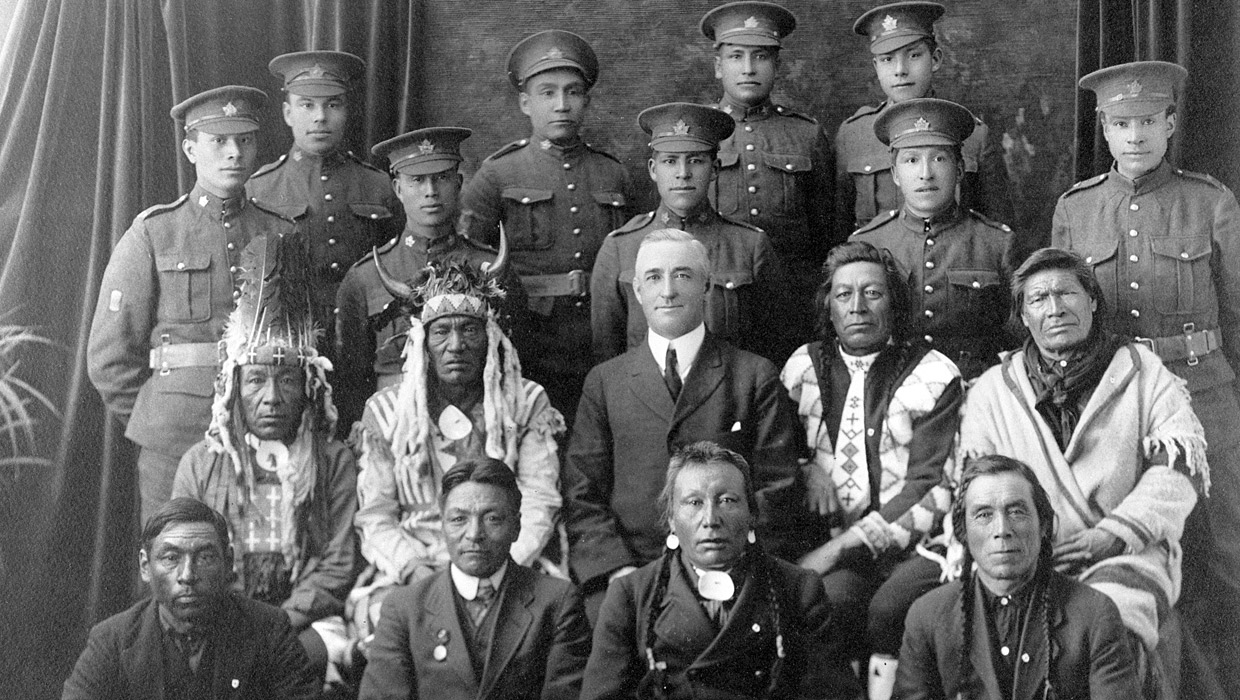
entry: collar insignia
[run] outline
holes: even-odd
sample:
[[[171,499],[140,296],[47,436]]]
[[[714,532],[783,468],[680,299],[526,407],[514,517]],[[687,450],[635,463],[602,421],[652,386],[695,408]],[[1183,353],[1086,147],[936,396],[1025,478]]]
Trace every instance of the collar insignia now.
[[[920,117],[913,125],[913,131],[926,131],[931,129],[931,125],[924,117]]]
[[[420,155],[427,155],[435,153],[435,145],[428,139],[424,139],[418,146]]]
[[[744,27],[751,29],[760,27],[759,22],[756,17],[751,16],[744,21]]]
[[[209,199],[207,195],[203,195],[198,199],[199,206],[205,208],[209,203]]]
[[[415,239],[412,235],[408,235],[404,240],[405,245],[408,247],[413,247],[415,243]]]
[[[673,127],[673,135],[688,135],[690,132],[690,126],[681,118]]]
[[[882,21],[883,33],[889,33],[895,31],[898,27],[898,20],[891,15],[887,15]]]
[[[238,111],[236,104],[235,106],[231,100],[222,107],[222,111],[224,115],[228,117],[232,117],[236,115]]]
[[[539,143],[541,150],[550,150],[553,144],[549,139],[544,139]]]
[[[1126,86],[1130,97],[1138,97],[1144,88],[1137,78]]]

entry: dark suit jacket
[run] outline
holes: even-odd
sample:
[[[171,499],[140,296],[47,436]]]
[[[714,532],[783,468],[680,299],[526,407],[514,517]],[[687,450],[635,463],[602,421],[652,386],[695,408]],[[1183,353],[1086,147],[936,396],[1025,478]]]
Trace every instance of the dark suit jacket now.
[[[531,698],[576,700],[590,647],[590,631],[578,593],[571,583],[541,575],[510,560],[499,594],[496,625],[481,680],[475,677],[456,608],[451,573],[446,569],[416,583],[396,590],[385,599],[359,695],[362,700],[406,698],[513,700]],[[437,661],[434,653],[446,631],[446,658]]]
[[[1107,596],[1083,584],[1053,573],[1048,596],[1052,606],[1049,618],[1052,644],[1056,649],[1050,676],[1058,700],[1133,700],[1142,697],[1136,662],[1117,608]],[[964,685],[959,677],[959,659],[963,641],[962,582],[956,581],[935,589],[917,600],[908,613],[893,698],[901,700],[954,699],[962,689],[966,697],[993,698],[1006,697],[998,687],[987,630],[981,593],[975,596],[974,625],[970,654],[973,677]],[[1016,700],[1031,700],[1042,697],[1042,679],[1037,672],[1021,673],[1018,667]],[[1040,659],[1034,655],[1045,653],[1044,645],[1035,645],[1026,668],[1038,669]]]
[[[216,699],[253,700],[316,698],[321,693],[323,680],[314,671],[284,612],[278,608],[230,594],[222,607],[220,617],[208,642],[214,659],[212,694]],[[148,598],[98,624],[91,631],[86,646],[64,686],[62,700],[96,699],[101,700],[163,700],[165,684],[163,676],[163,629],[158,616],[158,604]]]
[[[681,446],[701,440],[713,440],[744,455],[754,469],[758,484],[792,475],[805,445],[801,425],[772,362],[729,345],[708,332],[677,401],[673,403],[657,364],[646,342],[592,369],[586,380],[569,448],[565,472],[566,514],[572,570],[587,593],[602,589],[609,573],[623,566],[645,564],[659,555],[667,532],[656,503],[672,453]]]
[[[862,692],[846,663],[829,604],[818,575],[774,558],[766,557],[779,607],[780,627],[786,658],[778,660],[772,609],[766,580],[752,563],[722,630],[709,619],[678,556],[671,564],[667,590],[661,602],[654,600],[662,560],[657,560],[610,584],[600,614],[580,699],[595,700],[639,697],[655,691],[656,675],[650,672],[645,646],[651,604],[662,605],[654,626],[656,637],[653,652],[657,663],[665,664],[659,698],[761,698],[775,680],[771,698],[855,698]]]

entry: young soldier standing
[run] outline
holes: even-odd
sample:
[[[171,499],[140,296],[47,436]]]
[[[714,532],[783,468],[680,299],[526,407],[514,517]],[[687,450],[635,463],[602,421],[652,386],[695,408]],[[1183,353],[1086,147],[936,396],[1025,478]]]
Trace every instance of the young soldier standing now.
[[[901,191],[892,180],[888,148],[874,137],[874,123],[884,111],[903,101],[934,96],[933,76],[942,67],[943,53],[934,37],[934,24],[945,12],[944,6],[934,2],[915,1],[894,3],[873,8],[857,19],[853,27],[855,33],[870,38],[869,48],[879,83],[887,99],[878,105],[865,105],[841,125],[835,139],[837,228],[841,231],[854,231],[881,213],[900,209]],[[1001,221],[1011,221],[1012,213],[1002,152],[990,141],[988,126],[975,118],[975,129],[961,147],[964,165],[964,175],[959,185],[959,201],[965,209],[973,209]]]
[[[513,336],[527,377],[544,385],[553,403],[571,424],[585,376],[593,363],[590,347],[590,272],[604,237],[627,219],[632,194],[628,174],[617,159],[583,142],[580,132],[590,103],[589,92],[598,78],[598,58],[584,38],[567,31],[547,30],[528,37],[511,49],[507,73],[518,94],[519,107],[530,119],[531,135],[505,146],[484,161],[461,195],[469,239],[496,246],[501,223],[508,239],[512,264],[529,296],[528,327]]]
[[[1184,555],[1186,619],[1223,660],[1240,622],[1240,497],[1240,407],[1237,403],[1235,376],[1240,364],[1240,207],[1231,191],[1212,177],[1180,169],[1165,160],[1169,142],[1177,127],[1176,99],[1188,72],[1176,64],[1153,61],[1117,65],[1094,72],[1080,79],[1080,88],[1095,91],[1104,136],[1115,162],[1109,172],[1076,184],[1059,199],[1053,219],[1052,238],[1054,246],[1076,250],[1093,266],[1106,300],[1113,331],[1147,344],[1173,373],[1185,380],[1192,397],[1192,407],[1204,426],[1210,475],[1209,498],[1200,503],[1186,525]],[[1233,676],[1223,681],[1233,693],[1240,691],[1235,664],[1222,663],[1220,670]]]
[[[730,3],[711,10],[701,19],[701,32],[715,44],[715,77],[720,81],[724,94],[717,106],[737,122],[734,132],[719,144],[719,172],[710,193],[715,208],[725,216],[759,227],[769,236],[787,274],[789,313],[795,315],[782,325],[780,334],[788,344],[776,362],[811,337],[814,292],[817,286],[820,265],[830,247],[849,233],[844,231],[838,239],[832,236],[832,169],[829,140],[815,119],[772,102],[771,95],[778,79],[782,42],[796,27],[795,15],[781,6],[767,2],[745,1]]]

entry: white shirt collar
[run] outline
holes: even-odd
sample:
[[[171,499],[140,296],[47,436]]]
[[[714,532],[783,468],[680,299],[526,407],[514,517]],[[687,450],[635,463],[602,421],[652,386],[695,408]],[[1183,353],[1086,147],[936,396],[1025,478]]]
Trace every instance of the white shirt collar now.
[[[706,329],[703,322],[691,331],[677,338],[670,340],[659,335],[652,330],[648,330],[647,342],[661,373],[665,370],[666,353],[669,345],[676,349],[678,373],[682,379],[686,379],[699,352],[704,341]]]
[[[450,573],[456,591],[464,600],[471,601],[476,598],[481,579],[467,574],[458,568],[455,564],[450,564]],[[492,576],[488,577],[494,590],[498,591],[506,571],[507,563],[506,561]]]

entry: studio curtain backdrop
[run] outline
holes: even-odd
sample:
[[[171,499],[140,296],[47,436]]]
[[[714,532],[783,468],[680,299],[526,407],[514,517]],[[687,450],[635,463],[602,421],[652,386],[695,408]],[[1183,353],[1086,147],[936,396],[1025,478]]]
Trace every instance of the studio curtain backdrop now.
[[[50,468],[29,468],[0,482],[0,643],[0,695],[28,698],[55,698],[93,623],[130,605],[136,568],[134,450],[117,422],[109,418],[86,374],[86,343],[101,276],[116,242],[138,212],[156,203],[171,202],[191,186],[194,172],[179,150],[182,134],[167,113],[172,105],[197,92],[228,83],[263,88],[273,99],[266,112],[259,162],[275,160],[290,144],[278,103],[280,82],[265,70],[270,57],[292,50],[327,49],[351,51],[367,61],[363,103],[354,112],[349,144],[363,154],[373,142],[416,126],[420,69],[419,3],[414,0],[165,0],[21,0],[0,54],[0,244],[4,253],[0,279],[0,323],[29,325],[56,344],[24,352],[18,372],[62,411],[61,418],[40,412],[35,451],[52,462]]]

